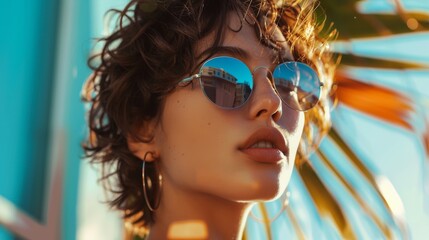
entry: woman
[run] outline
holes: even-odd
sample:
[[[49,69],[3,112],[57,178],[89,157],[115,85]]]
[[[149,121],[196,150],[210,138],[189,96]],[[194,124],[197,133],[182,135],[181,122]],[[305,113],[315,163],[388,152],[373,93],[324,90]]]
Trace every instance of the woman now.
[[[305,145],[313,142],[311,121],[316,119],[320,131],[326,128],[329,111],[325,99],[331,85],[332,65],[329,54],[325,53],[326,43],[317,37],[317,29],[312,19],[312,5],[294,2],[225,0],[219,1],[158,1],[132,0],[119,15],[119,24],[111,35],[103,39],[104,45],[101,53],[89,59],[95,74],[86,83],[86,100],[92,104],[89,113],[90,138],[84,147],[87,155],[94,161],[103,164],[103,180],[115,179],[109,189],[116,194],[110,205],[124,212],[124,217],[143,229],[147,239],[201,238],[216,239],[240,239],[251,207],[257,202],[275,200],[285,192],[294,165],[297,151],[301,157],[305,155]]]

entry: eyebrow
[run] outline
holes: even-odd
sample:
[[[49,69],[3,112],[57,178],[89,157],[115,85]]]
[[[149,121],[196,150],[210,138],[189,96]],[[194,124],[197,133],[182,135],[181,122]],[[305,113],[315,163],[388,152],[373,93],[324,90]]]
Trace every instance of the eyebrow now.
[[[248,59],[250,58],[250,54],[245,50],[239,47],[227,46],[220,46],[216,48],[216,54],[223,54],[221,53],[232,55],[233,57],[237,57],[243,59]]]
[[[250,54],[246,51],[243,49],[239,47],[227,46],[213,46],[215,47],[210,47],[203,51],[200,55],[201,57],[205,56],[205,60],[213,56],[221,54],[232,55],[230,56],[236,57],[242,59],[246,59],[250,58]]]
[[[212,56],[216,55],[223,54],[229,55],[243,60],[248,59],[250,58],[251,54],[250,54],[244,49],[239,47],[231,46],[218,46],[214,47],[210,47],[200,54],[200,56],[206,56],[206,60]],[[284,54],[280,53],[278,54],[272,54],[271,59],[272,62],[281,61],[294,61],[288,57],[284,58]]]

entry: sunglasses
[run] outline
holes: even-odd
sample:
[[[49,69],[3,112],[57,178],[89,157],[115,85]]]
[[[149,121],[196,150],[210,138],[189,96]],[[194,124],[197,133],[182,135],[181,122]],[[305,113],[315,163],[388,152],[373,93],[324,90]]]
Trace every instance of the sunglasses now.
[[[238,59],[227,56],[220,56],[209,59],[203,63],[198,73],[182,80],[180,83],[188,83],[198,78],[202,90],[206,97],[217,106],[228,109],[235,109],[243,106],[250,97],[254,88],[254,80],[252,72],[245,63]],[[316,71],[306,64],[299,62],[292,61],[282,63],[276,66],[271,77],[278,95],[286,105],[293,109],[300,111],[305,111],[314,107],[320,99],[322,83],[319,79]],[[254,71],[261,68],[257,67]]]

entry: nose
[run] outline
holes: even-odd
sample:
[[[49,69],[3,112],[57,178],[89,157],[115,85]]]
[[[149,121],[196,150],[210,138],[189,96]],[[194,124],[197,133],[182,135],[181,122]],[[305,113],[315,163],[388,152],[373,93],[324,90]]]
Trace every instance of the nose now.
[[[275,122],[279,121],[282,115],[282,101],[276,91],[273,83],[272,82],[271,71],[266,67],[259,67],[253,70],[254,86],[251,98],[250,99],[250,109],[249,113],[251,118],[256,119],[267,119],[272,118]]]

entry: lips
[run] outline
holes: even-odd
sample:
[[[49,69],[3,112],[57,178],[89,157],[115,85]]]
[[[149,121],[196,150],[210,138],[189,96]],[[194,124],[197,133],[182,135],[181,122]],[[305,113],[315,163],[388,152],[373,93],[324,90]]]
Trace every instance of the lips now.
[[[288,156],[289,150],[287,145],[286,140],[283,136],[280,131],[274,128],[261,128],[252,134],[239,148],[243,153],[247,155],[250,159],[258,162],[267,163],[275,163],[279,162],[284,159]],[[263,147],[255,145],[259,142],[267,142],[272,143],[273,147],[266,145]]]

